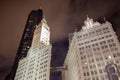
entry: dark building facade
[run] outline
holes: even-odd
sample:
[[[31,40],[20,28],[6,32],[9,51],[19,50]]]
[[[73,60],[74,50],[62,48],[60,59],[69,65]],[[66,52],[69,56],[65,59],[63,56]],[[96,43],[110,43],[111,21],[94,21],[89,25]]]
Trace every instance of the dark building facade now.
[[[13,66],[10,72],[7,76],[5,80],[14,80],[15,75],[17,67],[18,67],[18,64],[19,60],[25,57],[26,57],[28,51],[31,45],[34,31],[35,27],[36,24],[37,26],[40,22],[43,16],[43,13],[41,9],[37,9],[39,10],[32,10],[29,15],[27,20],[26,24],[22,37],[18,50],[15,58]]]

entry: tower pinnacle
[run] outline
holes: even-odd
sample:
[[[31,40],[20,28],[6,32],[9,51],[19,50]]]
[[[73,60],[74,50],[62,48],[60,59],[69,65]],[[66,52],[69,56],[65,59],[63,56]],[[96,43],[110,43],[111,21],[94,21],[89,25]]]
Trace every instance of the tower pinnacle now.
[[[43,23],[47,23],[45,16],[44,14],[43,17],[41,21]]]
[[[84,22],[84,26],[82,26],[82,29],[85,30],[91,28],[92,28],[96,25],[100,25],[100,23],[98,22],[94,22],[93,19],[88,17],[88,16],[87,14],[87,18]]]

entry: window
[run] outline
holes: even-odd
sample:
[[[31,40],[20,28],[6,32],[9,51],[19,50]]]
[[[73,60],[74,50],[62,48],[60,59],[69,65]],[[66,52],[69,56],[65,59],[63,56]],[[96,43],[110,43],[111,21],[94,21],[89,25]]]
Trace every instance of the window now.
[[[119,63],[119,60],[117,59],[114,61],[117,63]]]
[[[84,54],[82,53],[84,52],[80,52],[80,55]]]
[[[99,68],[101,66],[99,62],[97,65]]]
[[[99,73],[103,73],[101,68],[100,70],[99,68]]]
[[[112,55],[115,57],[117,57],[117,55],[115,54]]]
[[[101,76],[101,80],[105,80],[104,76]]]
[[[92,69],[92,65],[90,65],[90,69]]]
[[[92,62],[94,62],[94,59],[91,59]]]
[[[109,44],[110,47],[112,47],[112,44]]]
[[[94,40],[91,40],[92,43]]]
[[[117,56],[120,56],[120,53],[117,53]]]
[[[94,39],[94,41],[97,41],[97,39]]]
[[[95,77],[92,77],[92,80],[95,80]]]
[[[108,48],[107,45],[104,45],[105,48]]]
[[[109,27],[106,27],[106,31],[108,28]]]
[[[97,70],[95,70],[94,73],[97,74]]]
[[[111,44],[114,46],[116,46],[116,44],[114,43]]]
[[[96,58],[96,61],[99,61],[99,58]]]
[[[91,71],[91,74],[94,75],[94,73],[95,72]]]
[[[104,39],[104,37],[101,38]]]
[[[102,49],[104,49],[104,46],[101,46]]]
[[[103,44],[106,44],[106,41],[103,41]]]
[[[94,44],[97,46],[98,46],[98,43]]]
[[[108,80],[108,75],[105,75],[105,80]]]
[[[87,72],[87,76],[89,76],[89,72]]]
[[[100,77],[96,76],[96,80],[99,80],[99,78]]]
[[[84,76],[86,76],[86,73],[84,73]]]
[[[96,68],[96,66],[97,65],[93,64],[93,68]]]
[[[94,47],[95,45],[96,44],[91,45]]]
[[[104,67],[103,71],[106,72],[106,69]]]
[[[105,30],[105,28],[102,29]]]

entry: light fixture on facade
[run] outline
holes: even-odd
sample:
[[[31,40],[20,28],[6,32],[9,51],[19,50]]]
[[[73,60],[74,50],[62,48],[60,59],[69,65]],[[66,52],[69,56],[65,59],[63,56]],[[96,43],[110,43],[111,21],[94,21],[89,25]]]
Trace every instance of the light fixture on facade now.
[[[111,59],[111,56],[108,56],[109,59]]]

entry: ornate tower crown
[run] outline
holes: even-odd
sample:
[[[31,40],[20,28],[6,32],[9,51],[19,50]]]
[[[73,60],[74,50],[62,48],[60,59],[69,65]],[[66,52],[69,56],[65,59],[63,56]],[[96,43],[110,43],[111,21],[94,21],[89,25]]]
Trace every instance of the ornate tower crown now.
[[[94,28],[92,27],[96,26],[101,24],[98,22],[94,22],[93,19],[92,19],[87,16],[87,18],[84,22],[84,26],[82,26],[82,29],[85,30],[90,28]]]
[[[51,44],[50,43],[50,32],[48,24],[47,26],[47,22],[45,18],[44,16],[41,21],[42,22],[37,25],[36,24],[36,28],[34,32],[34,35],[32,43],[32,47],[39,45],[43,46]]]
[[[84,21],[85,26],[91,27],[92,25],[93,27],[93,23],[94,23],[92,18],[91,20],[88,16],[86,21]]]

